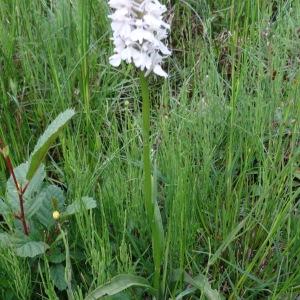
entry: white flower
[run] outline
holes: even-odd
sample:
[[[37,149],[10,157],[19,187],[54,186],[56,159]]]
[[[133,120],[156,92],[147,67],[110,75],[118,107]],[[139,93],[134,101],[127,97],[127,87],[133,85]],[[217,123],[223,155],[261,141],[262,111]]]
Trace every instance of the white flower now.
[[[169,75],[161,68],[161,62],[172,53],[162,41],[167,38],[170,27],[167,23],[163,21],[163,15],[166,11],[166,7],[157,0],[109,0],[109,5],[115,11],[109,16],[112,21],[111,25],[113,32],[114,53],[109,59],[110,64],[117,68],[123,60],[128,63],[132,63],[141,70],[146,72],[146,76],[152,71],[158,75],[166,78]]]

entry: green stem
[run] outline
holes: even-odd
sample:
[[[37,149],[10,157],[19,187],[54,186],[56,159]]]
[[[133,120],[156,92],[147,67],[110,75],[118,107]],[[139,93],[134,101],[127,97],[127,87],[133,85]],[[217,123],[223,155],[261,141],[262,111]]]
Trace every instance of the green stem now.
[[[153,204],[152,206],[152,193],[151,170],[150,147],[150,105],[149,88],[148,83],[142,72],[140,78],[141,85],[141,89],[143,102],[142,106],[143,124],[143,156],[144,178],[144,190],[145,204],[147,216],[152,225]]]
[[[72,281],[72,270],[70,256],[70,252],[67,238],[66,234],[62,229],[60,223],[58,223],[58,227],[62,237],[65,248],[66,254],[66,260],[65,275],[65,279],[67,283],[67,290],[68,298],[69,300],[73,300],[74,298],[71,281]]]
[[[85,0],[81,0],[81,54],[82,59],[81,68],[81,81],[82,95],[84,104],[84,108],[88,122],[90,119],[90,102],[89,81],[89,73],[88,60],[89,38],[89,29],[90,15],[89,11],[90,7],[90,1]]]
[[[143,127],[143,151],[144,185],[144,193],[145,207],[149,225],[151,229],[152,249],[155,268],[154,275],[154,287],[158,293],[158,297],[159,299],[160,283],[160,260],[155,259],[157,256],[159,249],[160,249],[156,242],[155,234],[155,230],[153,222],[154,204],[153,206],[152,195],[151,163],[150,150],[150,99],[148,82],[143,73],[142,71],[140,74],[140,80],[143,103],[142,105]]]

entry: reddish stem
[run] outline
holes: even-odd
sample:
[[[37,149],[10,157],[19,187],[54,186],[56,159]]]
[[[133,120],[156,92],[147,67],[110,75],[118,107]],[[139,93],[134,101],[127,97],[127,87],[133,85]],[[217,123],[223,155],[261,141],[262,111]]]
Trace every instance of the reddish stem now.
[[[10,174],[12,177],[18,194],[19,200],[20,209],[20,213],[17,217],[15,214],[15,217],[21,221],[23,228],[23,230],[25,235],[29,235],[29,231],[28,227],[26,223],[25,213],[24,206],[24,197],[23,197],[28,185],[27,183],[25,187],[22,191],[22,187],[19,184],[16,177],[12,163],[9,157],[10,156],[4,156],[5,161]],[[1,147],[3,144],[1,141],[0,143]]]
[[[19,194],[20,188],[20,187],[14,172],[13,166],[9,157],[7,157],[9,156],[5,157],[5,161],[10,174],[12,176],[13,180]]]
[[[25,185],[23,189],[22,190],[23,195],[24,195],[29,185],[29,180]]]
[[[14,217],[19,220],[21,220],[21,218],[18,214],[14,214]]]

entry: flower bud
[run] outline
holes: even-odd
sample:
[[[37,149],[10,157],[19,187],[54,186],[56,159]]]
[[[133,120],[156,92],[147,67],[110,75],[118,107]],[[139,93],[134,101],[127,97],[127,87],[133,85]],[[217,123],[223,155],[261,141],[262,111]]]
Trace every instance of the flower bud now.
[[[58,220],[60,217],[60,212],[58,211],[54,211],[52,215],[54,220]]]

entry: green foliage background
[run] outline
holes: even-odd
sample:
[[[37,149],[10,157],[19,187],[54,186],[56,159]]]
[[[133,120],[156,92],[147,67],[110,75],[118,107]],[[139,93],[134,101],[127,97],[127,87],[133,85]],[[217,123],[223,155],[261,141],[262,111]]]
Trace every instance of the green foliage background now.
[[[162,274],[165,299],[175,299],[187,286],[182,277],[172,280],[174,270],[181,268],[193,277],[201,273],[207,277],[211,285],[227,299],[296,299],[300,294],[299,142],[299,117],[300,1],[268,1],[180,0],[164,2],[169,6],[167,18],[173,24],[169,43],[174,52],[167,64],[170,76],[166,82],[151,76],[153,158],[158,163],[158,201],[164,223],[166,244]],[[67,234],[74,277],[73,287],[75,299],[83,299],[85,294],[120,273],[135,274],[150,278],[153,271],[151,256],[149,226],[146,221],[142,190],[142,175],[141,102],[137,75],[132,67],[124,65],[116,71],[107,63],[112,51],[107,2],[102,0],[43,0],[39,1],[11,0],[0,2],[0,135],[9,146],[15,166],[22,163],[32,150],[39,136],[58,113],[72,106],[78,112],[47,156],[46,163],[49,181],[66,188],[68,204],[87,194],[97,200],[97,209],[74,217],[68,226]],[[15,256],[10,250],[0,250],[0,299],[65,299],[67,293],[56,290],[49,272],[42,277],[26,260]],[[4,194],[7,175],[4,163],[0,161],[1,194]],[[119,299],[143,299],[143,289],[136,289]],[[183,299],[206,299],[205,295],[195,291]]]

